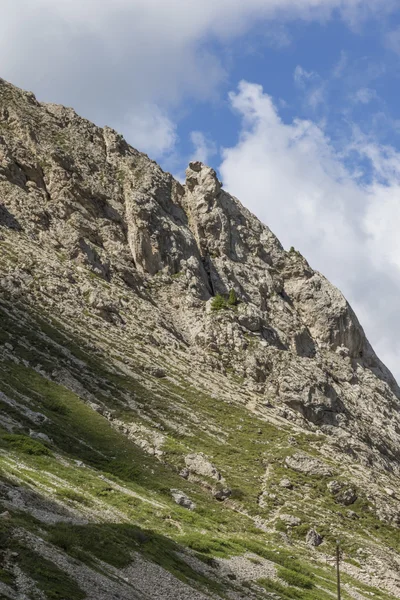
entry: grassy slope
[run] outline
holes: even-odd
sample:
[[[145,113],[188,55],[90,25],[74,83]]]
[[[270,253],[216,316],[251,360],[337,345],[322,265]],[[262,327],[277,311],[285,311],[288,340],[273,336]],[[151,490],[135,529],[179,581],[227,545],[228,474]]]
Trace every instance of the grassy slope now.
[[[73,557],[93,565],[97,559],[121,568],[130,564],[132,551],[138,551],[168,569],[179,578],[222,593],[224,587],[194,571],[175,553],[181,545],[193,549],[205,562],[213,556],[224,557],[251,551],[284,567],[277,575],[290,586],[272,580],[261,580],[260,586],[285,598],[329,598],[334,586],[333,570],[310,565],[306,550],[301,545],[289,551],[282,547],[279,530],[284,529],[282,521],[275,520],[275,529],[265,534],[251,520],[256,513],[267,521],[283,503],[290,502],[284,512],[301,516],[303,523],[291,533],[293,540],[302,539],[309,526],[318,523],[320,530],[325,529],[324,552],[332,551],[337,525],[347,526],[342,507],[335,504],[326,490],[326,480],[289,472],[294,486],[291,502],[278,483],[288,472],[283,466],[284,457],[299,449],[318,451],[319,437],[300,433],[290,442],[291,432],[266,423],[239,407],[218,402],[185,386],[162,380],[163,402],[155,398],[134,379],[107,369],[100,358],[89,355],[73,340],[40,317],[31,316],[31,330],[13,319],[4,304],[1,311],[1,341],[13,343],[15,354],[33,365],[40,364],[45,371],[57,365],[74,364],[71,355],[86,362],[91,375],[93,392],[105,381],[116,399],[123,392],[134,395],[137,403],[161,419],[168,414],[169,398],[196,412],[200,420],[223,430],[222,435],[211,435],[201,427],[191,435],[177,435],[166,429],[165,459],[171,466],[164,465],[144,453],[72,392],[26,366],[8,360],[0,364],[0,388],[11,399],[45,415],[49,421],[38,429],[53,441],[51,445],[34,440],[26,434],[35,426],[16,409],[2,403],[1,409],[24,425],[18,435],[0,431],[0,465],[2,477],[15,479],[37,492],[93,516],[88,525],[57,524],[44,526],[26,513],[13,511],[11,520],[2,523],[2,537],[11,548],[18,546],[22,567],[51,598],[81,598],[82,592],[68,575],[56,576],[57,567],[42,559],[33,560],[32,551],[14,536],[19,527],[41,535]],[[177,471],[189,451],[205,451],[222,471],[234,494],[228,506],[217,503],[205,489],[179,478]],[[376,537],[399,548],[398,531],[379,523],[366,508],[361,498],[353,508],[360,516],[356,523],[357,534],[373,530]],[[256,503],[261,479],[268,464],[271,470],[267,488],[275,495],[262,510]],[[193,512],[177,506],[171,499],[170,488],[182,489],[198,506]],[[353,535],[346,537],[343,530],[342,539],[349,558],[355,560],[360,541]],[[12,581],[12,574],[5,569],[0,574],[1,581]],[[126,411],[115,402],[122,418],[129,419]],[[52,340],[69,349],[69,358]],[[301,503],[305,491],[311,502]],[[328,522],[336,523],[335,530],[329,531]],[[375,591],[379,598],[389,598],[387,594]],[[305,575],[305,580],[295,576],[296,572]],[[293,551],[299,558],[293,561]]]

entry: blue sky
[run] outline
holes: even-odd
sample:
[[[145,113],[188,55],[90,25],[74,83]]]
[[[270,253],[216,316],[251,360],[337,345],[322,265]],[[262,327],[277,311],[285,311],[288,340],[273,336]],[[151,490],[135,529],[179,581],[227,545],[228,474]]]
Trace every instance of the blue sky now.
[[[285,247],[296,246],[312,264],[342,290],[355,309],[379,355],[400,380],[400,237],[398,233],[400,225],[400,0],[245,0],[94,0],[3,0],[0,27],[0,76],[36,94],[38,99],[73,106],[79,113],[101,125],[110,125],[122,132],[130,143],[148,154],[181,179],[189,160],[196,158],[215,166],[226,188],[237,197],[278,235]]]
[[[399,101],[400,67],[399,54],[393,51],[387,40],[387,33],[400,27],[400,9],[392,14],[390,19],[368,19],[355,30],[351,28],[337,15],[324,23],[305,23],[301,21],[288,24],[272,39],[264,24],[253,29],[235,43],[233,48],[215,44],[214,51],[228,66],[225,80],[219,87],[217,96],[205,102],[190,99],[190,104],[180,108],[174,116],[179,138],[175,148],[185,158],[194,150],[189,135],[194,128],[204,132],[217,148],[234,144],[238,133],[237,115],[233,113],[227,100],[228,92],[235,88],[242,79],[260,84],[280,108],[280,116],[287,123],[298,117],[319,122],[325,119],[324,128],[339,148],[344,138],[351,137],[352,127],[357,126],[368,135],[372,135],[382,143],[398,146],[400,142],[400,105]],[[209,161],[217,169],[220,156],[217,152]],[[164,160],[167,167],[172,165],[171,157],[167,155]],[[299,66],[305,73],[299,77]],[[370,175],[366,167],[364,176]],[[309,99],[314,91],[315,98]],[[353,166],[350,156],[349,165]]]

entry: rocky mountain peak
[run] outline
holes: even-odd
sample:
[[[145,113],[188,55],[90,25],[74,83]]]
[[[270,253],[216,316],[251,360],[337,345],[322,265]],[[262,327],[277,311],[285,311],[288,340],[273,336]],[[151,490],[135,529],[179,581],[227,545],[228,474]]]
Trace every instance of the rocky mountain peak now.
[[[289,529],[300,526],[303,518],[309,525],[308,538],[323,544],[323,538],[313,527],[323,513],[324,524],[336,519],[344,532],[348,523],[313,488],[319,476],[338,505],[353,505],[360,494],[372,515],[394,528],[399,521],[395,490],[384,502],[381,489],[400,490],[400,391],[392,375],[376,356],[357,318],[344,296],[295,250],[285,251],[276,236],[223,187],[214,170],[197,161],[189,163],[184,186],[109,127],[101,128],[78,116],[73,109],[38,102],[33,95],[0,81],[0,307],[0,401],[5,413],[0,417],[0,459],[17,444],[44,443],[45,468],[70,477],[77,460],[94,487],[98,477],[121,477],[102,487],[102,499],[122,492],[125,500],[111,510],[114,519],[132,519],[132,512],[124,513],[127,497],[156,508],[154,530],[185,535],[214,528],[215,522],[199,522],[199,505],[204,515],[210,499],[248,520],[266,536],[281,517]],[[92,500],[85,519],[95,521],[111,517],[98,500]],[[140,451],[140,490],[124,459]],[[171,518],[171,501],[196,515],[190,520]],[[155,471],[173,492],[166,498],[150,476]],[[47,498],[44,512],[65,520],[65,510],[50,509]],[[290,479],[297,476],[304,486],[306,500]],[[288,514],[297,503],[302,505],[301,517]],[[7,466],[24,486],[22,471]],[[96,437],[91,421],[102,431],[102,440]],[[14,457],[20,466],[29,454]],[[150,515],[143,508],[142,525]],[[102,464],[108,476],[96,471]],[[15,494],[7,482],[7,493]]]

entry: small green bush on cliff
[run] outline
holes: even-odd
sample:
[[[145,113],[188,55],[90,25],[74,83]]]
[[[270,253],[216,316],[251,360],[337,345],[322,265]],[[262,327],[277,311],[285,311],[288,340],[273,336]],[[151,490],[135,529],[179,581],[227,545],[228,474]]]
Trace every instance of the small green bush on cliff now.
[[[232,308],[238,305],[239,301],[236,294],[235,290],[231,289],[229,293],[228,298],[224,297],[223,295],[219,293],[213,298],[211,306],[212,310],[216,311],[224,309]]]
[[[225,298],[219,293],[213,298],[211,306],[212,310],[216,311],[227,308],[227,304]]]
[[[236,293],[234,289],[231,289],[229,293],[227,304],[230,306],[237,306],[238,302],[238,299]]]

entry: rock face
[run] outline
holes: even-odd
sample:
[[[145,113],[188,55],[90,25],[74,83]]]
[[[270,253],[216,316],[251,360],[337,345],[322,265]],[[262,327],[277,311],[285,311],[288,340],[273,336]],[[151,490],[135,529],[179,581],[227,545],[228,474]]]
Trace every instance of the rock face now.
[[[223,480],[222,476],[214,465],[207,459],[203,453],[199,453],[197,454],[191,454],[185,457],[185,463],[189,472],[192,473],[214,479],[218,481]]]
[[[332,473],[330,468],[325,464],[319,460],[307,455],[303,453],[298,453],[286,458],[286,464],[292,469],[299,472],[304,473],[308,475],[325,476],[330,476]]]
[[[95,126],[66,107],[38,102],[33,95],[0,80],[0,471],[23,488],[35,476],[32,455],[49,462],[32,485],[47,497],[36,499],[41,522],[113,523],[95,549],[111,544],[115,531],[133,544],[128,552],[140,552],[150,529],[160,535],[151,548],[167,547],[157,563],[178,549],[167,545],[169,539],[190,541],[190,549],[208,554],[207,539],[246,536],[257,548],[254,529],[262,536],[278,523],[280,513],[289,527],[285,540],[300,524],[292,514],[301,503],[301,527],[336,527],[343,535],[360,521],[360,537],[370,526],[358,505],[368,507],[364,514],[395,529],[400,522],[400,389],[390,373],[375,354],[346,298],[294,250],[286,251],[272,232],[223,188],[214,170],[198,162],[189,163],[184,186],[111,129]],[[388,546],[386,533],[373,560],[366,558],[363,573],[380,573],[365,581],[400,595],[400,554]],[[157,581],[148,594],[101,580],[98,573],[84,571],[93,598],[154,598]],[[46,561],[50,555],[51,533],[27,528],[26,540]],[[30,510],[14,489],[0,497],[1,511]],[[169,589],[164,598],[214,598],[180,588],[178,593]],[[121,523],[140,523],[145,531],[125,536]],[[306,541],[317,548],[323,539],[311,528]],[[226,597],[243,598],[243,590],[230,589]],[[89,502],[74,486],[79,484],[91,497]],[[57,555],[59,567],[67,564],[65,556]],[[341,504],[355,509],[343,515]],[[247,597],[260,597],[260,586]],[[59,465],[53,474],[50,468],[53,460]],[[3,445],[12,458],[4,460]],[[33,597],[44,595],[34,587]],[[24,586],[17,593],[26,597]]]
[[[215,490],[213,493],[213,497],[217,500],[221,502],[222,502],[228,499],[232,495],[232,491],[227,488],[226,488],[219,490]]]
[[[347,429],[378,449],[383,443],[391,456],[397,456],[395,415],[399,408],[399,390],[393,378],[374,353],[354,313],[342,295],[297,252],[285,252],[276,237],[234,198],[224,191],[213,170],[196,161],[188,166],[186,185],[182,186],[146,157],[127,145],[121,136],[109,128],[101,129],[82,119],[71,109],[39,102],[2,81],[0,85],[2,104],[0,148],[1,222],[4,229],[17,231],[90,271],[101,280],[125,287],[128,293],[140,293],[156,275],[161,283],[175,277],[178,285],[179,306],[166,306],[177,339],[184,339],[212,367],[232,369],[239,377],[245,377],[256,392],[285,407],[288,417],[316,425],[324,430]],[[122,326],[121,301],[99,286],[82,290],[78,289],[91,309],[111,323]],[[233,288],[240,302],[236,310],[208,311],[206,301],[217,293],[227,294]],[[28,286],[32,274],[22,270],[2,277],[2,288],[15,295]],[[48,292],[61,299],[65,286],[71,287],[71,273],[68,268]],[[368,434],[364,430],[365,415],[374,414],[368,421]]]
[[[174,498],[175,503],[181,506],[186,509],[193,510],[196,508],[196,504],[188,498],[186,494],[185,493],[181,491],[176,489],[171,489],[172,495],[173,500]]]
[[[311,546],[316,547],[320,546],[322,544],[323,540],[322,536],[317,532],[313,529],[312,529],[308,531],[306,538],[306,543]]]
[[[68,261],[54,281],[43,280],[43,293],[49,294],[66,311],[74,309],[61,299],[75,286],[76,293],[91,311],[117,327],[124,327],[123,302],[113,291],[120,285],[130,294],[149,295],[148,285],[159,285],[157,293],[166,303],[160,317],[171,322],[171,335],[189,345],[198,362],[207,361],[209,369],[230,369],[239,377],[245,378],[249,386],[264,399],[282,407],[287,417],[336,435],[335,430],[347,431],[349,452],[355,437],[375,450],[377,460],[382,446],[386,447],[385,461],[398,456],[397,429],[400,390],[389,372],[376,357],[355,315],[341,293],[319,274],[296,251],[286,252],[272,232],[223,189],[214,171],[198,162],[190,163],[184,187],[145,156],[129,146],[120,135],[108,128],[101,129],[78,117],[72,109],[37,102],[33,97],[1,81],[0,169],[1,225],[4,230],[17,232]],[[31,285],[33,274],[21,268],[1,278],[2,289],[16,298]],[[240,302],[234,310],[209,311],[207,301],[218,293],[226,295],[233,288]],[[72,273],[71,265],[89,270],[100,281],[111,284],[108,290],[99,285],[82,286]],[[164,370],[158,366],[157,377],[164,377]]]

